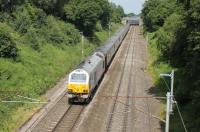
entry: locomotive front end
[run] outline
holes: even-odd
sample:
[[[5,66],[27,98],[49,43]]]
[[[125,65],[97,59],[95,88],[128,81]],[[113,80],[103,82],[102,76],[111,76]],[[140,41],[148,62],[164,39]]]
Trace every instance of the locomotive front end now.
[[[68,86],[67,90],[68,98],[69,103],[76,101],[84,101],[88,99],[90,90],[89,87],[89,77],[88,73],[84,70],[80,69],[76,69],[78,70],[75,70],[69,74]]]

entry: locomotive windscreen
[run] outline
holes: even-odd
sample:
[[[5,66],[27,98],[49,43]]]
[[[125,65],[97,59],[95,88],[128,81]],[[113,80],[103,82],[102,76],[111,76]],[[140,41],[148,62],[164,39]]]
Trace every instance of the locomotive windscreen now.
[[[73,73],[71,76],[70,82],[82,83],[86,83],[86,75],[85,74],[81,74]]]

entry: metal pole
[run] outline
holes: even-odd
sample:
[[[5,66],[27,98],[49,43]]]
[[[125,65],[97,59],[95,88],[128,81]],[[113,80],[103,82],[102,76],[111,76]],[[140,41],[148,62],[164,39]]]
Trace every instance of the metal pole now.
[[[111,31],[111,21],[110,23],[111,19],[110,17],[109,19],[109,37],[110,39]],[[111,3],[111,0],[109,0],[109,3]]]
[[[171,90],[170,94],[171,92],[170,101],[170,113],[174,112],[173,111],[173,92],[174,78],[174,70],[172,70],[171,75]]]
[[[172,78],[171,79],[170,93],[170,97],[171,95],[170,100],[170,113],[174,112],[173,111],[173,92],[174,78],[174,70],[172,70],[171,74],[160,74],[160,76],[164,76]]]
[[[169,132],[169,124],[170,110],[170,99],[171,97],[170,92],[167,92],[167,101],[166,114],[166,119],[165,132]]]
[[[109,37],[110,39],[111,30],[110,21],[109,24]]]
[[[79,32],[81,33],[81,58],[83,61],[84,57],[84,47],[83,42],[84,44],[84,39],[83,32]]]

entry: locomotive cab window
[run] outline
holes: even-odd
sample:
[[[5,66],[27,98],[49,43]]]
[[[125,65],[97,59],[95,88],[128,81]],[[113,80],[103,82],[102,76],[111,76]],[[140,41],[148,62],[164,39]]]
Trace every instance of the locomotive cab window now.
[[[75,73],[71,75],[71,79],[70,80],[71,82],[82,83],[86,83],[86,75],[84,74],[79,74]]]

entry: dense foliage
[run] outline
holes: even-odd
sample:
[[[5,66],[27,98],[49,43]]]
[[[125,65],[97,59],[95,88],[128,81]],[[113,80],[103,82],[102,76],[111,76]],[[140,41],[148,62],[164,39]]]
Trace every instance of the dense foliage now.
[[[160,58],[158,62],[162,62],[169,63],[172,67],[176,68],[176,84],[175,95],[177,100],[181,105],[181,107],[188,130],[194,132],[198,132],[200,128],[199,126],[200,122],[200,105],[199,101],[200,93],[200,75],[199,77],[200,71],[200,34],[200,0],[176,0],[178,1],[170,0],[146,0],[142,13],[144,22],[144,28],[146,32],[151,32],[152,36],[151,41],[155,42],[159,51],[160,49]],[[183,131],[179,127],[175,126],[175,128],[170,128],[174,131]]]
[[[124,11],[122,7],[118,5],[118,6],[113,3],[111,5],[111,21],[114,22],[119,23],[120,22],[122,17],[125,16]]]
[[[69,0],[69,1],[64,7],[64,12],[66,20],[74,24],[86,35],[92,35],[95,29],[95,26],[99,20],[104,28],[105,28],[108,26],[109,20],[111,17],[111,21],[114,22],[121,22],[121,18],[123,17],[124,13],[123,8],[119,7],[121,6],[117,6],[111,2],[110,6],[107,0],[92,0],[94,1],[88,0]]]
[[[137,15],[134,13],[129,13],[124,16],[128,17],[132,17]],[[139,15],[139,14],[138,13],[138,15]]]
[[[95,31],[98,31],[104,29],[108,29],[109,22],[121,23],[121,19],[124,15],[123,8],[112,3],[110,3],[106,0],[97,0],[93,1],[87,0],[34,0],[21,0],[17,1],[13,0],[2,0],[0,3],[0,22],[4,23],[12,28],[18,33],[22,35],[27,44],[31,45],[32,49],[39,50],[41,45],[45,43],[51,43],[55,45],[61,45],[63,44],[72,45],[80,41],[80,32],[84,32],[84,35],[93,37]],[[6,42],[1,47],[1,57],[13,57],[13,58],[17,56],[17,49],[14,43]],[[6,52],[11,52],[9,56]],[[78,30],[74,29],[78,27]],[[5,37],[6,36],[0,36]],[[9,40],[12,41],[12,39]]]
[[[70,0],[68,4],[64,6],[66,7],[64,8],[66,19],[75,24],[80,30],[84,32],[84,34],[89,34],[93,33],[95,26],[102,12],[101,8],[99,4],[96,4],[96,1],[82,0]]]
[[[0,24],[0,57],[12,58],[16,58],[17,56],[18,48],[17,50],[16,44],[11,35],[12,30],[5,24],[1,23]]]

